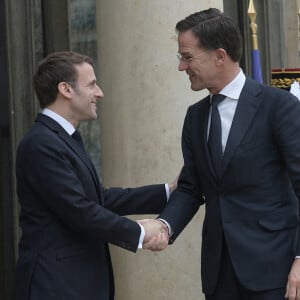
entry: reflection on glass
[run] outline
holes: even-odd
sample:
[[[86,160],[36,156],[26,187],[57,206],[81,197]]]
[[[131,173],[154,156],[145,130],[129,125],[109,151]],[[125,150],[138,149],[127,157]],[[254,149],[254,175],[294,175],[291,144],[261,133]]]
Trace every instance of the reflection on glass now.
[[[69,6],[70,12],[69,14],[71,50],[90,56],[93,59],[96,76],[98,77],[97,51],[96,28],[96,7],[95,0],[69,0]],[[80,124],[80,128],[86,147],[97,170],[101,178],[100,165],[100,124],[99,119],[92,122],[84,122]]]
[[[41,0],[34,0],[33,4],[34,24],[34,35],[33,33],[34,39],[35,61],[37,62],[41,60],[43,57],[43,39],[42,24],[41,5]]]
[[[294,81],[300,82],[300,69],[299,46],[299,8],[300,3],[299,0],[281,1],[283,0],[270,0],[268,3],[269,7],[270,49],[270,54],[272,77],[272,86],[287,90],[289,90]]]

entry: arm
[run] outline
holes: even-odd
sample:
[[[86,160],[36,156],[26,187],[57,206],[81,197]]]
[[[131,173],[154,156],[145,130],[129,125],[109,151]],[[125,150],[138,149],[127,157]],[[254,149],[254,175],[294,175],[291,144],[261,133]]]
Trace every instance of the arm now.
[[[159,216],[159,218],[163,219],[169,223],[173,232],[172,236],[170,238],[170,243],[173,243],[177,237],[193,217],[198,210],[199,206],[204,203],[201,190],[200,183],[201,182],[198,176],[192,147],[191,131],[193,130],[192,123],[191,109],[190,107],[185,118],[182,134],[182,151],[184,160],[184,164],[178,180],[178,187],[172,194],[166,207]],[[197,119],[193,121],[197,121]]]
[[[27,217],[34,218],[41,224],[46,220],[54,217],[53,221],[58,220],[72,231],[78,234],[82,234],[88,238],[103,240],[132,251],[136,251],[141,231],[140,227],[137,223],[133,221],[115,214],[101,205],[91,175],[81,160],[68,147],[60,138],[54,138],[52,135],[36,135],[22,144],[18,152],[17,163],[18,193],[24,214],[31,212]]]
[[[177,189],[172,194],[165,209],[160,213],[159,218],[165,220],[170,225],[173,234],[168,242],[173,243],[176,238],[192,218],[197,211],[200,205],[204,203],[201,193],[200,185],[200,181],[198,177],[192,150],[191,139],[191,127],[190,110],[189,110],[185,119],[182,136],[182,148],[184,159],[184,165],[180,174]]]
[[[115,187],[107,189],[104,189],[104,203],[105,207],[116,213],[120,215],[143,214],[158,214],[165,206],[169,198],[171,193],[177,188],[178,175],[173,181],[167,184],[163,184],[151,185],[141,187],[131,188],[117,188]]]
[[[110,188],[104,190],[104,207],[120,215],[143,214],[157,214],[166,206],[167,200],[166,192],[164,183],[159,185],[151,185],[142,187],[121,189],[123,188]]]
[[[300,134],[299,136],[300,128],[300,121],[299,117],[300,113],[300,106],[299,101],[288,93],[282,93],[279,98],[275,108],[273,124],[274,124],[274,135],[280,152],[283,158],[284,163],[288,171],[293,187],[299,203],[300,195]],[[300,259],[295,259],[290,271],[287,285],[286,298],[291,299],[297,299],[295,294],[299,295],[300,291]],[[300,256],[300,241],[298,236],[298,241],[296,241],[296,249],[295,256]]]

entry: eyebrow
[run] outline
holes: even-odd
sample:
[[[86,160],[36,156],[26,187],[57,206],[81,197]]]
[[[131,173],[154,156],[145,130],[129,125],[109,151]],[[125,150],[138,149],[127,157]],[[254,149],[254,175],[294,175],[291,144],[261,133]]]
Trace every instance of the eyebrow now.
[[[95,79],[91,80],[91,81],[87,83],[87,87],[88,86],[92,85],[96,83],[96,79]]]
[[[193,55],[189,52],[184,51],[182,52],[177,52],[181,55]]]

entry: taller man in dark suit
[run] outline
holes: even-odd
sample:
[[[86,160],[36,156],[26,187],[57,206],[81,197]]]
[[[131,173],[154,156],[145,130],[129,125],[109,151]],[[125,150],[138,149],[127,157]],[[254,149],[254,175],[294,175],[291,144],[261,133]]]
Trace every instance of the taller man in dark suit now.
[[[208,89],[210,95],[190,107],[187,112],[182,133],[182,148],[184,159],[184,167],[178,182],[178,188],[172,195],[167,206],[159,217],[168,222],[173,232],[170,241],[174,241],[179,234],[197,211],[200,205],[205,204],[205,215],[202,233],[202,278],[203,290],[208,300],[282,300],[285,296],[294,300],[300,298],[300,257],[299,216],[298,212],[300,193],[300,105],[298,100],[288,92],[260,84],[246,77],[239,66],[242,45],[240,33],[234,22],[216,9],[209,9],[191,15],[177,23],[179,68],[189,76],[192,90],[197,91]]]
[[[16,269],[16,300],[112,300],[114,295],[113,276],[108,247],[108,242],[133,252],[153,238],[158,244],[157,250],[164,248],[168,242],[166,230],[159,221],[141,225],[120,215],[150,213],[159,213],[166,204],[168,187],[163,185],[156,185],[130,189],[113,188],[105,190],[101,185],[94,167],[85,150],[80,137],[76,129],[80,121],[96,119],[96,102],[104,95],[98,86],[90,58],[73,52],[58,52],[50,55],[41,62],[34,77],[34,85],[42,110],[30,131],[25,135],[18,148],[16,164],[17,190],[21,207],[20,216],[22,235],[19,246],[19,256]],[[171,192],[175,186],[173,182],[170,187]]]

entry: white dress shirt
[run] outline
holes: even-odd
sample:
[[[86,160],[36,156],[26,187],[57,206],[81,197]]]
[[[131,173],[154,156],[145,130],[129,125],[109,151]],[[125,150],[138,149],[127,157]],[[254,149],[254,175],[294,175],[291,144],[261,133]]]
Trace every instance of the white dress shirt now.
[[[75,131],[76,130],[72,124],[64,118],[51,110],[47,108],[44,108],[41,113],[49,117],[54,120],[70,135],[72,135]]]
[[[222,148],[223,152],[224,152],[232,123],[233,119],[241,92],[246,80],[245,75],[241,69],[239,73],[227,86],[226,86],[218,93],[227,96],[218,106],[218,110],[220,115],[221,120],[222,140]],[[210,123],[210,117],[209,115],[208,133],[209,135]],[[210,114],[211,116],[211,111]]]

